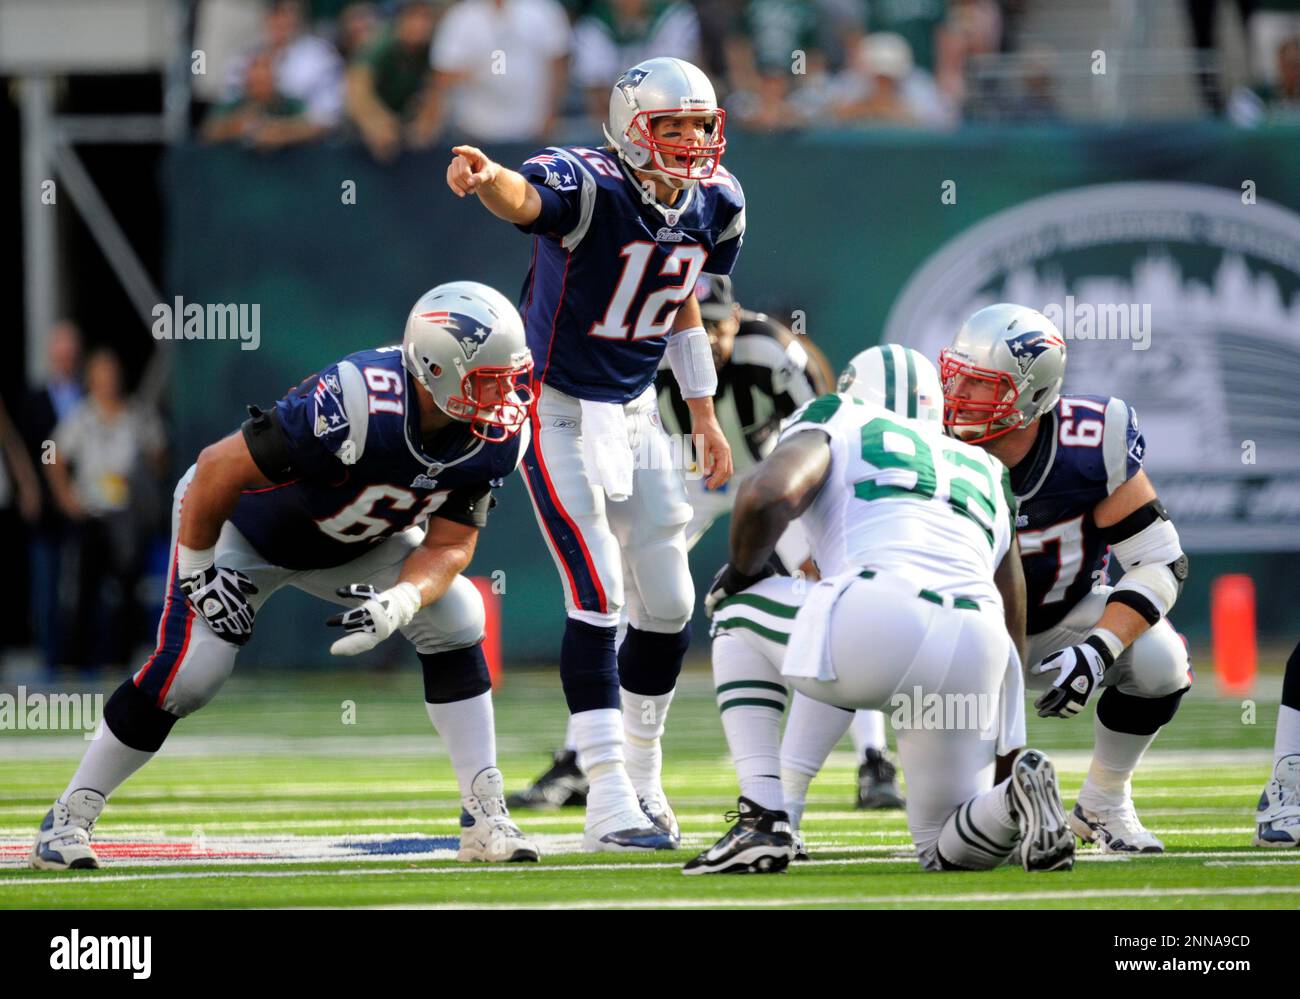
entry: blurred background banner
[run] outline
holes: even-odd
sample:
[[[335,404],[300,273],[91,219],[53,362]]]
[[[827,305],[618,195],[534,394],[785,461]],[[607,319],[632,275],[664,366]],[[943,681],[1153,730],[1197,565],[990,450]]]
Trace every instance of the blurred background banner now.
[[[736,286],[739,299],[810,335],[837,368],[858,350],[884,339],[912,344],[933,357],[971,311],[997,300],[1017,300],[1049,312],[1071,342],[1067,391],[1121,396],[1136,408],[1146,439],[1148,466],[1197,563],[1179,626],[1194,637],[1206,635],[1207,589],[1220,552],[1261,581],[1261,619],[1291,627],[1298,618],[1267,580],[1285,572],[1286,551],[1300,548],[1300,441],[1294,398],[1300,375],[1300,193],[1293,176],[1300,157],[1300,126],[1274,126],[1246,132],[1208,121],[1198,124],[1018,129],[988,126],[941,134],[897,130],[736,136],[726,158],[746,189],[749,221]],[[358,147],[302,147],[265,160],[241,150],[177,145],[168,150],[163,170],[167,206],[166,288],[190,302],[260,302],[260,346],[256,352],[174,343],[175,382],[206,401],[174,408],[178,473],[204,444],[238,426],[246,403],[264,404],[345,352],[399,340],[407,309],[421,289],[470,274],[516,296],[528,270],[530,239],[444,191],[445,153],[411,154],[390,165],[378,165]],[[548,658],[562,636],[561,593],[520,483],[510,481],[481,541],[473,572],[502,571],[506,661]],[[288,636],[304,632],[279,628],[260,631],[250,652],[305,665],[313,659]],[[693,557],[698,583],[725,557],[725,531],[708,534]],[[303,614],[302,625],[318,625],[319,606],[282,597],[274,614]],[[517,166],[536,146],[492,146],[490,156]]]

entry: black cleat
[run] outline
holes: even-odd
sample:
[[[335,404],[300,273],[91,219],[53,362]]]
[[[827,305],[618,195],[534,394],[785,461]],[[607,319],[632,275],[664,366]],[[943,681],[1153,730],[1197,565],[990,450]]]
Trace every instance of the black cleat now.
[[[719,841],[686,864],[682,872],[688,875],[718,873],[778,873],[785,870],[793,856],[794,842],[787,812],[766,810],[742,795],[738,800],[738,811],[725,814],[724,819],[735,823]]]
[[[1010,779],[1011,793],[1010,797],[1011,811],[1020,827],[1019,858],[1025,871],[1071,870],[1074,863],[1075,845],[1074,834],[1069,827],[1061,800],[1054,767],[1045,755],[1033,749],[1023,749],[1015,758]]]
[[[571,750],[555,751],[553,765],[539,777],[531,787],[508,797],[506,806],[510,809],[530,809],[545,810],[563,807],[586,807],[589,781],[578,763],[576,751]]]
[[[904,809],[905,802],[897,783],[897,772],[895,767],[882,752],[873,748],[866,751],[866,759],[860,766],[858,772],[858,784],[857,809]]]

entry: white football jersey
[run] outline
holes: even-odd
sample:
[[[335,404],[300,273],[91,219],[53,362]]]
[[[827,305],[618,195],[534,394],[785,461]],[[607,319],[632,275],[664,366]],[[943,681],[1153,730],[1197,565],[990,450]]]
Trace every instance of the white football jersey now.
[[[935,593],[1001,602],[992,575],[1012,543],[1015,502],[1006,466],[984,450],[946,436],[938,424],[904,418],[884,408],[843,393],[821,396],[793,414],[780,439],[784,440],[807,430],[821,431],[829,438],[833,460],[826,483],[802,517],[820,573],[827,578],[861,566],[902,576]]]

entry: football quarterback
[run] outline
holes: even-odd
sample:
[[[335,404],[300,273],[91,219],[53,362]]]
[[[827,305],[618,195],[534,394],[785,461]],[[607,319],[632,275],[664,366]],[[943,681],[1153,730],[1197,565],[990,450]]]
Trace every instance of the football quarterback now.
[[[519,172],[502,167],[473,146],[456,146],[446,182],[457,196],[475,195],[487,210],[533,236],[533,257],[520,299],[528,340],[537,361],[533,439],[524,459],[525,479],[537,519],[564,588],[567,617],[559,667],[581,768],[589,777],[584,845],[590,851],[669,849],[679,844],[679,828],[662,788],[661,736],[689,640],[694,593],[686,556],[686,527],[692,512],[657,414],[654,378],[665,355],[687,403],[709,488],[722,487],[732,472],[732,454],[713,410],[717,378],[694,290],[701,272],[728,275],[736,261],[746,223],[741,185],[719,162],[725,148],[724,113],[704,72],[679,58],[653,58],[623,72],[610,91],[605,147],[551,146],[526,159]],[[630,623],[616,652],[616,627],[624,606]]]

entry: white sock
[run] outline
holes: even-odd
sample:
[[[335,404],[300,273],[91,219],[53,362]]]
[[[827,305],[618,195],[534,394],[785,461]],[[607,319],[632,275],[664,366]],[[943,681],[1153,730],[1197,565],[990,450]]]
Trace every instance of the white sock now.
[[[787,810],[790,814],[792,823],[797,829],[805,806],[808,789],[813,778],[819,773],[830,753],[851,725],[856,726],[856,719],[865,714],[880,714],[876,712],[853,712],[823,703],[795,691],[780,751],[780,770]]]
[[[802,815],[806,806],[807,792],[814,776],[782,765],[780,775],[781,792],[785,803],[785,810],[788,814],[792,829],[798,831],[801,826]]]
[[[1088,774],[1078,796],[1078,801],[1086,810],[1099,811],[1120,805],[1131,798],[1131,777],[1146,750],[1154,740],[1157,733],[1146,735],[1119,732],[1108,728],[1094,715],[1094,732],[1095,744],[1093,757]]]
[[[1300,754],[1300,710],[1281,704],[1276,727],[1274,750],[1274,765],[1285,756],[1295,754]]]
[[[137,750],[125,745],[116,737],[105,723],[101,720],[95,735],[78,768],[65,790],[58,800],[65,803],[71,793],[82,788],[88,788],[96,791],[107,798],[138,769],[154,757],[155,753]]]
[[[630,780],[639,795],[661,790],[662,764],[661,738],[664,732],[666,716],[673,697],[673,691],[660,695],[647,695],[635,694],[620,687],[625,744],[625,765]]]
[[[855,712],[850,727],[850,732],[859,763],[865,762],[867,750],[872,748],[884,754],[886,747],[885,719],[882,711],[863,709]]]
[[[576,752],[577,747],[576,738],[572,716],[570,716],[566,724],[566,728],[564,744],[564,750],[571,752]]]
[[[480,695],[459,701],[438,704],[426,703],[426,710],[433,725],[448,752],[462,797],[471,797],[474,778],[483,770],[496,765],[493,704],[490,690]]]
[[[571,723],[580,765],[589,778],[588,819],[595,811],[605,814],[612,812],[641,814],[638,800],[624,766],[624,739],[621,712],[617,709],[595,709],[571,715]]]
[[[938,853],[951,865],[970,870],[986,870],[1003,864],[1019,839],[1019,827],[1009,808],[1009,778],[988,791],[980,793],[956,809],[943,825],[937,843]]]
[[[723,634],[714,639],[712,651],[714,679],[720,716],[739,781],[740,793],[765,809],[784,810],[784,803],[780,775],[781,718],[788,700],[787,690],[778,670],[763,655],[737,636]]]

